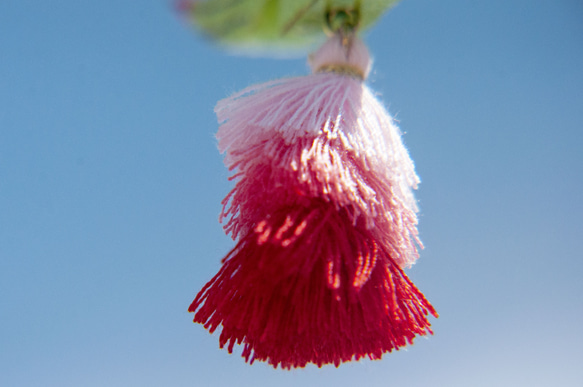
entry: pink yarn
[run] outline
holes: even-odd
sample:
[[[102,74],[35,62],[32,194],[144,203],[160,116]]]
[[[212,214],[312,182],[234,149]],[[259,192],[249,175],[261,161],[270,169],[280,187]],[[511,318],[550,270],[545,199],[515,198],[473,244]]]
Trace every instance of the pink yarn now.
[[[224,209],[221,218],[226,220],[225,229],[235,240],[245,235],[257,220],[268,216],[272,201],[276,198],[279,203],[292,204],[304,197],[319,197],[331,202],[338,208],[344,207],[354,224],[360,216],[371,231],[382,241],[394,260],[402,267],[410,265],[417,256],[415,242],[419,243],[416,227],[417,219],[414,211],[406,206],[397,194],[397,189],[391,181],[379,176],[368,168],[362,160],[349,151],[345,150],[337,139],[330,140],[324,135],[302,138],[291,144],[286,144],[282,137],[276,134],[252,146],[232,154],[240,161],[230,166],[240,171],[236,176],[238,181],[235,187],[223,202]]]

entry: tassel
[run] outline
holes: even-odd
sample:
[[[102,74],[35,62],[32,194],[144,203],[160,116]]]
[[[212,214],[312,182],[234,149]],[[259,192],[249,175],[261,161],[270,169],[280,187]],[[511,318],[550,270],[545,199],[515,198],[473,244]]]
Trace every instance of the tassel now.
[[[363,81],[370,71],[370,57],[364,44],[352,34],[336,33],[310,59],[313,75],[274,81],[250,87],[218,103],[215,110],[221,125],[217,134],[220,151],[225,153],[225,164],[234,174],[236,185],[223,201],[222,221],[226,232],[239,242],[224,259],[222,269],[199,293],[189,308],[196,322],[202,324],[212,333],[221,325],[220,346],[232,351],[235,344],[243,345],[243,357],[249,362],[264,361],[276,367],[288,368],[340,363],[365,357],[380,359],[382,354],[412,343],[415,337],[432,333],[427,316],[438,314],[402,270],[417,260],[417,207],[412,191],[419,181],[397,126]]]

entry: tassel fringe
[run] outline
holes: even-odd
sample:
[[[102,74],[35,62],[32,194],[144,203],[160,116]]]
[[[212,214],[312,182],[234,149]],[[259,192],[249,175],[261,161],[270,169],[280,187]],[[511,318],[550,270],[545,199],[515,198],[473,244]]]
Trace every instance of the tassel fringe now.
[[[362,222],[353,223],[345,209],[337,210],[335,206],[320,199],[305,198],[304,203],[281,208],[262,220],[240,240],[236,247],[224,258],[221,270],[201,291],[188,309],[195,314],[194,321],[202,324],[212,333],[221,325],[220,346],[232,351],[235,344],[243,344],[243,355],[249,363],[257,360],[285,368],[303,367],[308,363],[338,365],[343,362],[363,358],[380,359],[382,354],[412,343],[415,336],[431,334],[427,314],[437,315],[434,309]]]
[[[438,314],[403,271],[418,259],[417,205],[412,191],[419,182],[413,163],[401,139],[401,132],[385,109],[363,82],[370,69],[370,59],[363,43],[355,38],[339,35],[330,39],[310,60],[315,74],[304,77],[284,79],[250,87],[218,103],[215,110],[219,119],[218,144],[236,185],[224,200],[220,219],[226,232],[239,242],[224,259],[221,270],[198,294],[189,308],[196,321],[212,332],[221,327],[220,346],[232,351],[235,344],[243,345],[243,357],[249,362],[264,361],[277,368],[304,367],[307,363],[336,365],[361,358],[380,359],[383,354],[412,343],[415,337],[432,333],[427,316]]]

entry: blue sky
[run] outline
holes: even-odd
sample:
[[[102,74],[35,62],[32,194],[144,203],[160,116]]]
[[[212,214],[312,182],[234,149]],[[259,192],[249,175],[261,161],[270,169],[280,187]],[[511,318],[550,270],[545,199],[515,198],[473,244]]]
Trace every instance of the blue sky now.
[[[234,245],[217,223],[220,201],[231,187],[213,136],[217,126],[212,108],[218,100],[250,84],[308,72],[304,59],[280,60],[230,56],[206,41],[176,16],[169,1],[26,1],[4,0],[0,5],[0,385],[13,386],[354,386],[577,386],[582,379],[583,267],[583,204],[583,3],[576,0],[526,0],[474,2],[458,0],[403,0],[365,36],[376,62],[369,83],[399,121],[422,182],[419,191],[421,237],[426,247],[419,262],[407,272],[442,315],[433,322],[435,335],[377,361],[284,372],[262,364],[246,365],[241,357],[218,350],[218,339],[193,322],[186,309],[200,288],[214,275],[224,254]]]

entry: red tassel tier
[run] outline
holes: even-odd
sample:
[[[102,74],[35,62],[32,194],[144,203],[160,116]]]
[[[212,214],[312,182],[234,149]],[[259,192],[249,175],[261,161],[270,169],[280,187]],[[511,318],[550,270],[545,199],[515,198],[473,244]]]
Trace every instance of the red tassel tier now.
[[[363,83],[370,66],[367,48],[356,38],[337,35],[329,40],[310,60],[316,74],[254,86],[220,102],[216,108],[221,126],[217,135],[221,151],[226,152],[225,164],[235,172],[236,186],[223,201],[224,228],[239,243],[224,259],[221,270],[199,293],[188,310],[195,313],[194,320],[212,332],[221,327],[220,346],[232,351],[235,344],[243,345],[243,357],[250,362],[257,360],[267,362],[275,367],[287,368],[340,363],[365,357],[380,359],[383,354],[412,343],[415,337],[432,333],[427,316],[438,314],[402,270],[417,260],[417,207],[411,190],[417,186],[418,179],[398,129],[389,115]]]
[[[190,307],[189,312],[196,312],[194,321],[203,324],[211,333],[221,325],[220,346],[227,346],[230,353],[235,343],[244,345],[243,355],[247,361],[261,360],[282,368],[303,367],[309,362],[320,366],[331,363],[337,366],[342,362],[363,358],[380,359],[382,354],[412,343],[415,336],[431,333],[427,317],[429,313],[437,316],[434,309],[362,222],[353,223],[345,209],[337,210],[334,205],[319,199],[304,198],[301,203],[281,207],[259,222],[239,242],[223,261],[222,269],[201,291]]]

